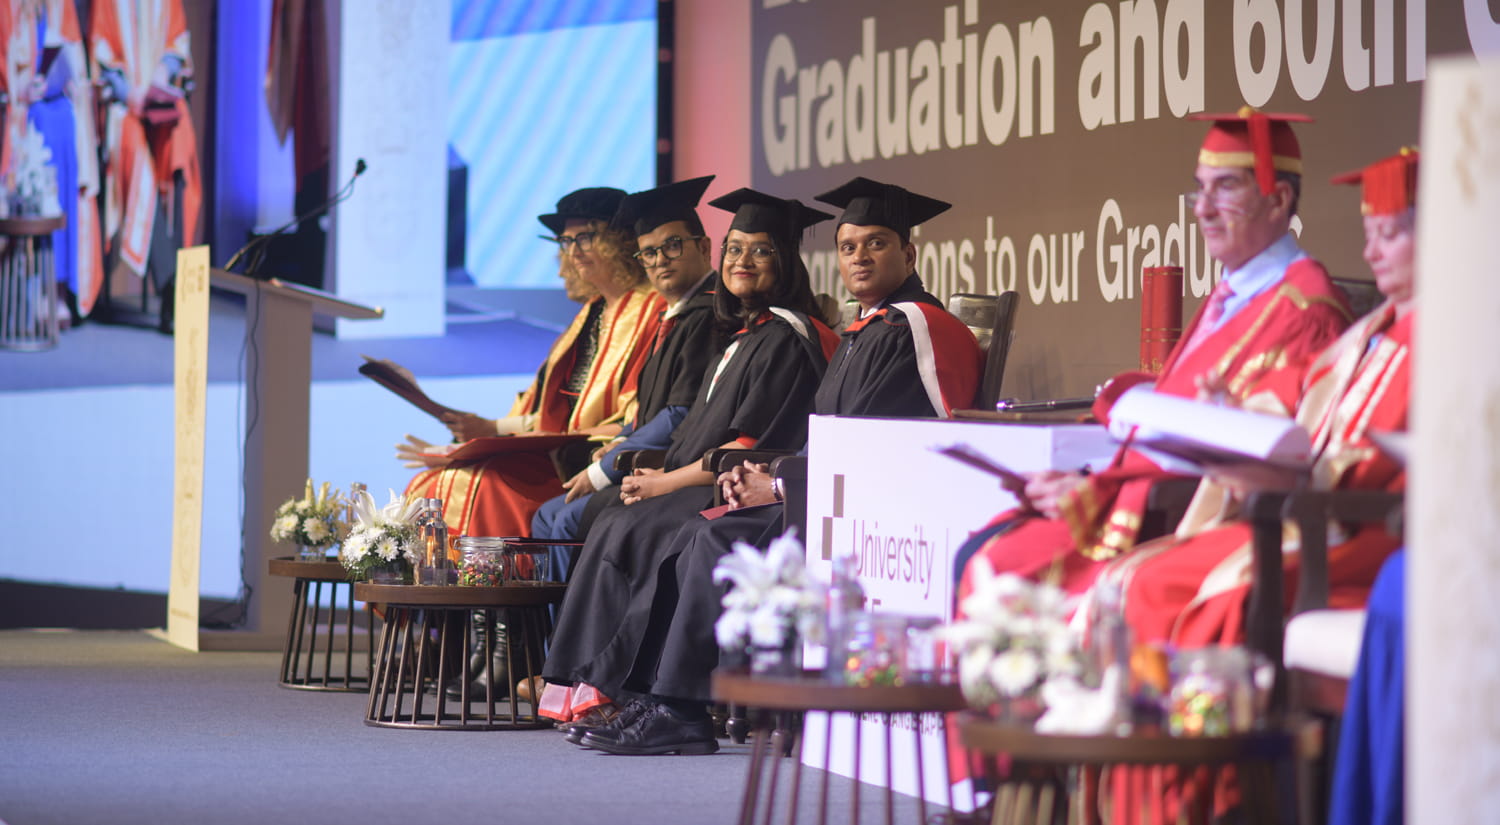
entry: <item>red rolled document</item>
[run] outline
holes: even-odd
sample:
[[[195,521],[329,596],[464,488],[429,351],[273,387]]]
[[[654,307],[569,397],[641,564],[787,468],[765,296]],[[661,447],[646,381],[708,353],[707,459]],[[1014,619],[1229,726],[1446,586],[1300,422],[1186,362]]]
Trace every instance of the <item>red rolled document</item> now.
[[[1182,334],[1182,308],[1183,270],[1180,266],[1143,267],[1141,301],[1140,370],[1155,374],[1160,373],[1168,355]]]

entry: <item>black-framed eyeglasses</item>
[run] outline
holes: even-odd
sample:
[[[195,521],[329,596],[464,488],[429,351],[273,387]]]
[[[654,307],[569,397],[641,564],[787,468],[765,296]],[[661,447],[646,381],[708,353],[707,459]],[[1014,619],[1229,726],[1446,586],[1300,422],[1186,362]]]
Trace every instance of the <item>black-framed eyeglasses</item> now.
[[[653,266],[660,262],[664,263],[681,257],[685,243],[701,240],[704,236],[690,236],[686,238],[679,236],[672,236],[664,241],[661,245],[642,248],[632,256],[645,266]]]
[[[772,246],[765,244],[755,244],[745,247],[737,243],[727,243],[722,247],[723,258],[725,262],[738,260],[748,253],[753,261],[764,262],[771,260],[776,253],[776,249]]]
[[[541,239],[551,241],[558,244],[563,254],[569,253],[575,244],[580,252],[588,253],[591,249],[598,233],[594,231],[587,231],[570,236],[566,235],[554,236],[540,235]]]

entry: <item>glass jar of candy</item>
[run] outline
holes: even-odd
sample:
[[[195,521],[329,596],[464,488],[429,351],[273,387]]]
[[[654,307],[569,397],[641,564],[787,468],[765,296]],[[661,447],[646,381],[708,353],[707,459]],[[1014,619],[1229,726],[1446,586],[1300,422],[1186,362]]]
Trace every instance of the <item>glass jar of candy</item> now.
[[[480,586],[499,587],[509,583],[510,556],[504,539],[499,537],[460,536],[455,541],[455,546],[461,557],[458,579],[459,586]]]

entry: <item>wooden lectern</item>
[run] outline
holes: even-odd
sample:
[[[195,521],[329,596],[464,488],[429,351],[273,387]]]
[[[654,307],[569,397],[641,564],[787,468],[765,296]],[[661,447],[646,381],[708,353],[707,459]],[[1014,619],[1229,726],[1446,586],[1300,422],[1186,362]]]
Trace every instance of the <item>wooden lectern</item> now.
[[[202,537],[192,528],[201,522],[202,423],[184,422],[184,410],[191,416],[194,406],[178,398],[178,481],[175,502],[178,530],[174,531],[173,584],[168,597],[168,639],[187,648],[194,632],[199,650],[281,650],[292,594],[283,581],[271,579],[267,561],[278,553],[268,531],[275,509],[282,502],[301,493],[308,475],[311,344],[314,314],[353,319],[382,318],[383,310],[346,301],[323,291],[274,279],[261,280],[218,269],[207,270],[208,278],[194,277],[194,262],[200,274],[207,268],[207,249],[183,250],[179,258],[178,307],[183,310],[198,289],[201,317],[206,318],[208,284],[246,296],[246,437],[244,461],[244,577],[250,589],[244,629],[215,631],[197,629],[198,547]],[[178,395],[190,395],[195,391],[183,381],[195,379],[191,366],[184,368],[184,346],[192,347],[190,339],[178,345]],[[190,433],[197,431],[197,488],[180,474],[192,465],[192,444],[184,445],[184,432]],[[177,315],[179,338],[187,317]],[[182,520],[195,507],[199,516]],[[208,339],[203,333],[189,338]]]

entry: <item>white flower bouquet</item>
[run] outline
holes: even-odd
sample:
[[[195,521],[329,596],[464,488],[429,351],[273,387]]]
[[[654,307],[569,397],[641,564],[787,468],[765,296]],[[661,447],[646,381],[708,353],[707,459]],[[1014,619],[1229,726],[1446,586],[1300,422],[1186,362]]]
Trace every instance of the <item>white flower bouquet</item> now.
[[[815,641],[820,636],[824,594],[822,589],[808,579],[804,561],[805,551],[801,542],[790,531],[773,541],[765,552],[743,542],[734,542],[731,553],[718,560],[713,576],[715,583],[729,582],[732,586],[722,599],[724,610],[715,625],[715,635],[722,650],[735,651],[748,648],[784,648],[799,637]]]
[[[53,163],[51,150],[46,146],[44,137],[33,123],[28,122],[14,151],[11,178],[12,185],[8,202],[10,213],[19,216],[53,217],[62,214],[57,187],[57,171]]]
[[[321,550],[338,542],[347,528],[341,517],[345,502],[339,491],[331,489],[329,483],[324,482],[315,494],[312,480],[308,479],[303,497],[288,500],[277,508],[269,536],[276,541],[296,544],[306,548]]]
[[[1052,585],[1035,583],[1010,573],[996,575],[982,555],[973,561],[973,591],[959,605],[966,618],[944,627],[941,634],[958,658],[960,686],[971,706],[988,709],[996,705],[1013,706],[1020,700],[1035,701],[1037,711],[1046,707],[1051,682],[1077,684],[1085,673],[1080,641],[1068,623],[1069,602],[1065,593]]]
[[[352,499],[355,521],[340,550],[339,559],[353,580],[367,580],[376,569],[393,566],[401,570],[403,580],[409,579],[408,574],[418,559],[418,530],[413,522],[421,499],[404,500],[392,490],[388,504],[378,509],[373,498],[366,490],[356,493]]]

